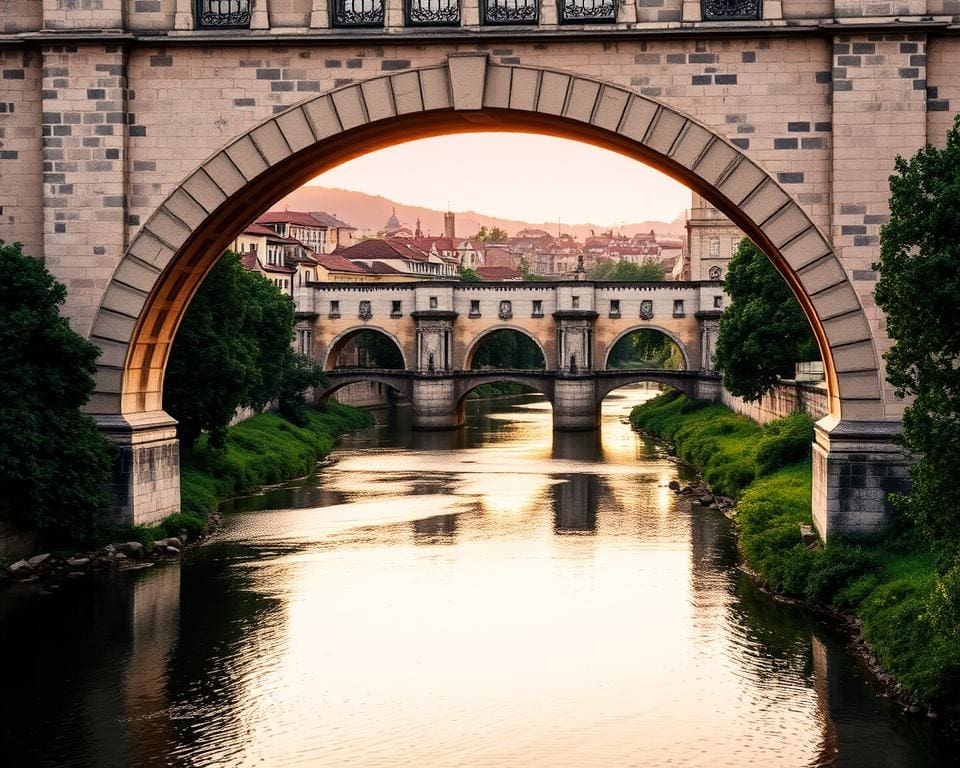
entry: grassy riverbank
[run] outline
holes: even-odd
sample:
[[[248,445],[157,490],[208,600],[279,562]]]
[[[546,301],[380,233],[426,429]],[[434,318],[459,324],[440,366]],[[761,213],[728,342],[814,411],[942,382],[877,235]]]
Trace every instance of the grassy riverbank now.
[[[883,536],[867,540],[832,540],[827,547],[806,548],[800,543],[799,524],[811,524],[811,472],[809,448],[813,435],[812,421],[804,414],[795,414],[762,427],[722,406],[695,402],[676,392],[668,392],[632,410],[631,423],[636,428],[673,443],[679,457],[698,468],[715,492],[736,499],[741,545],[747,564],[774,590],[854,616],[862,623],[863,637],[884,670],[894,676],[909,699],[955,715],[960,713],[960,626],[949,632],[933,623],[927,608],[936,584],[936,562],[929,548],[909,525],[897,520]]]
[[[254,491],[259,487],[307,475],[313,471],[317,460],[329,454],[338,435],[373,425],[373,417],[366,411],[330,401],[324,409],[308,409],[308,425],[299,428],[276,413],[264,413],[237,424],[229,429],[223,451],[210,448],[204,436],[181,459],[181,507],[184,514],[205,519],[224,499]]]

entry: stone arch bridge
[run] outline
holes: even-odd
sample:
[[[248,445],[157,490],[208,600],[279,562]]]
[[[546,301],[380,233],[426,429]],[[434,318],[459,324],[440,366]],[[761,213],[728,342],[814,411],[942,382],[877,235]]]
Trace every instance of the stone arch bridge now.
[[[524,384],[544,394],[552,403],[555,429],[590,429],[598,426],[600,403],[609,391],[633,382],[654,381],[669,384],[697,398],[716,398],[720,391],[712,361],[723,295],[721,282],[607,283],[568,281],[556,283],[474,283],[312,284],[299,289],[298,305],[312,320],[316,356],[323,361],[332,385],[319,397],[323,398],[345,384],[365,380],[386,383],[412,401],[414,425],[419,428],[447,428],[462,425],[464,397],[478,385],[506,380]],[[634,331],[651,329],[672,339],[684,359],[684,371],[608,371],[610,354],[618,341]],[[534,341],[544,359],[544,371],[501,371],[471,370],[474,356],[486,337],[507,328]],[[336,362],[343,345],[364,331],[375,331],[392,340],[402,355],[405,370],[386,373],[367,369],[336,370]]]
[[[904,407],[884,381],[885,321],[872,299],[879,227],[887,217],[888,181],[896,156],[942,140],[960,104],[960,14],[953,0],[906,0],[897,3],[856,0],[669,0],[596,3],[574,0],[442,0],[442,13],[429,15],[413,0],[242,0],[224,4],[201,0],[0,0],[0,239],[23,242],[69,288],[64,312],[102,351],[96,391],[87,409],[120,448],[114,488],[117,516],[126,522],[149,522],[179,509],[178,451],[173,422],[162,408],[163,377],[171,343],[189,300],[223,249],[244,226],[275,201],[327,168],[377,148],[424,136],[487,130],[535,132],[590,142],[654,166],[691,187],[724,212],[760,246],[785,278],[810,320],[825,360],[831,412],[818,426],[814,457],[814,516],[820,532],[873,530],[885,520],[885,492],[903,476],[903,461],[891,441]],[[468,170],[496,167],[497,158],[464,158]],[[576,180],[586,191],[603,179]]]

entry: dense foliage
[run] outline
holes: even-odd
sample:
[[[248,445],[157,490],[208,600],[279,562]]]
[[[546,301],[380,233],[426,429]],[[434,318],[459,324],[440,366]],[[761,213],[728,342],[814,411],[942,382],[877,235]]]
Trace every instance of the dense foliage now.
[[[611,351],[607,361],[607,369],[648,369],[681,370],[685,367],[682,353],[676,343],[664,333],[651,329],[641,329],[628,334],[618,341]]]
[[[294,318],[294,301],[262,276],[244,269],[235,254],[226,253],[207,277],[191,302],[175,338],[165,377],[164,407],[179,422],[178,435],[186,448],[192,445],[203,432],[207,432],[211,446],[223,447],[227,426],[239,407],[246,405],[260,408],[283,394],[287,412],[296,411],[294,386],[319,381],[316,370],[304,368],[290,352]]]
[[[481,341],[474,353],[471,368],[475,370],[487,368],[532,370],[546,368],[543,355],[538,345],[530,337],[513,330],[505,329],[492,332]]]
[[[8,245],[0,241],[0,347],[3,351],[0,384],[0,519],[17,521],[70,540],[86,539],[91,533],[97,516],[107,502],[105,488],[112,458],[110,446],[100,434],[94,421],[80,412],[93,390],[98,349],[70,328],[69,322],[58,313],[67,296],[65,286],[54,279],[41,261],[24,254],[19,244]]]
[[[608,259],[603,259],[587,272],[587,278],[594,281],[613,282],[657,282],[665,279],[665,269],[658,263],[647,258],[642,264],[626,261],[615,261]]]
[[[383,370],[399,370],[404,368],[403,356],[397,345],[393,340],[383,333],[371,330],[362,330],[355,334],[344,347],[334,365],[339,368],[373,368]]]
[[[722,373],[725,389],[749,401],[757,401],[776,384],[778,374],[792,372],[795,361],[820,360],[818,349],[806,317],[786,283],[762,251],[748,239],[743,238],[729,264],[725,281],[725,289],[731,300],[721,319],[717,344],[715,366]]]
[[[811,523],[811,466],[808,453],[813,429],[809,417],[795,414],[761,427],[719,405],[698,406],[679,393],[669,392],[635,409],[630,417],[634,426],[674,442],[681,457],[699,467],[715,491],[737,497],[737,521],[742,549],[748,565],[776,590],[854,614],[862,622],[864,637],[884,667],[895,675],[914,701],[928,703],[955,713],[960,712],[960,647],[956,622],[951,623],[931,609],[931,594],[950,587],[937,579],[936,564],[927,544],[909,530],[861,542],[832,539],[826,547],[803,547],[797,526]]]
[[[482,280],[479,274],[474,270],[468,267],[461,266],[458,270],[458,277],[462,282],[473,283],[481,282]]]
[[[912,491],[896,500],[896,504],[920,524],[941,556],[941,579],[929,612],[960,637],[960,509],[954,486],[955,473],[960,465],[960,341],[960,239],[957,228],[960,217],[960,117],[948,133],[944,148],[926,146],[909,159],[897,158],[891,181],[890,220],[881,230],[881,253],[875,299],[886,315],[888,333],[895,343],[886,354],[886,376],[900,397],[913,398],[903,417],[901,442],[917,461],[911,468]]]
[[[486,226],[482,225],[477,233],[469,239],[485,242],[503,242],[507,240],[509,236],[505,230],[495,226],[488,230]]]

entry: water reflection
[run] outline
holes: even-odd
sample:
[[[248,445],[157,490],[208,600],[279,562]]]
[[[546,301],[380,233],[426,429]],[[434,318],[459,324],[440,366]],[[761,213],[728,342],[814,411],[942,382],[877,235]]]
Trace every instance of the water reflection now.
[[[470,404],[469,428],[458,432],[411,433],[402,409],[384,416],[391,422],[345,439],[318,477],[235,502],[227,530],[176,567],[157,568],[99,583],[68,583],[61,594],[45,595],[31,585],[0,593],[0,654],[39,663],[9,665],[0,702],[0,735],[5,763],[34,766],[270,765],[564,766],[681,765],[726,766],[933,766],[951,762],[923,725],[902,720],[871,689],[839,639],[801,612],[763,596],[736,567],[736,544],[729,522],[719,514],[686,508],[666,487],[681,471],[660,446],[631,434],[622,417],[644,392],[635,390],[607,402],[601,432],[551,435],[549,405],[535,397]]]

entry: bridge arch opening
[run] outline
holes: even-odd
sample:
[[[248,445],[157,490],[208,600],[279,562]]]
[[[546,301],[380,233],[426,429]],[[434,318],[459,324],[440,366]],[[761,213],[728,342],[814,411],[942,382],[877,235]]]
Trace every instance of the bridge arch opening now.
[[[515,326],[502,326],[479,333],[467,346],[464,357],[463,370],[543,370],[547,368],[547,352],[542,342],[528,330]]]
[[[690,354],[677,336],[662,328],[645,325],[631,328],[619,333],[606,349],[603,364],[603,370],[691,370]]]
[[[451,56],[446,65],[426,67],[348,85],[298,104],[244,132],[187,176],[147,221],[128,248],[104,296],[90,335],[103,351],[95,396],[88,409],[92,414],[162,417],[162,382],[171,340],[195,290],[237,231],[266,207],[323,171],[362,154],[403,141],[458,132],[507,131],[558,136],[601,146],[645,163],[682,182],[716,206],[761,247],[787,281],[811,322],[824,360],[832,417],[865,420],[884,418],[879,363],[868,320],[847,274],[826,238],[778,182],[720,134],[668,106],[613,84],[535,67],[491,65],[483,55]]]
[[[393,371],[407,370],[407,363],[402,345],[395,335],[383,329],[367,326],[360,326],[340,332],[328,345],[324,361],[324,369],[328,371],[347,369],[363,369]]]
[[[536,415],[543,412],[552,413],[553,408],[551,388],[548,381],[531,378],[520,375],[499,374],[493,372],[481,382],[473,382],[460,389],[456,407],[458,424],[464,424],[467,409],[472,400],[484,401],[479,408],[496,409],[496,399],[506,397],[513,398],[512,402],[520,404],[525,409],[530,409],[531,421],[536,421]],[[524,422],[523,417],[514,409],[509,420],[513,422]]]

